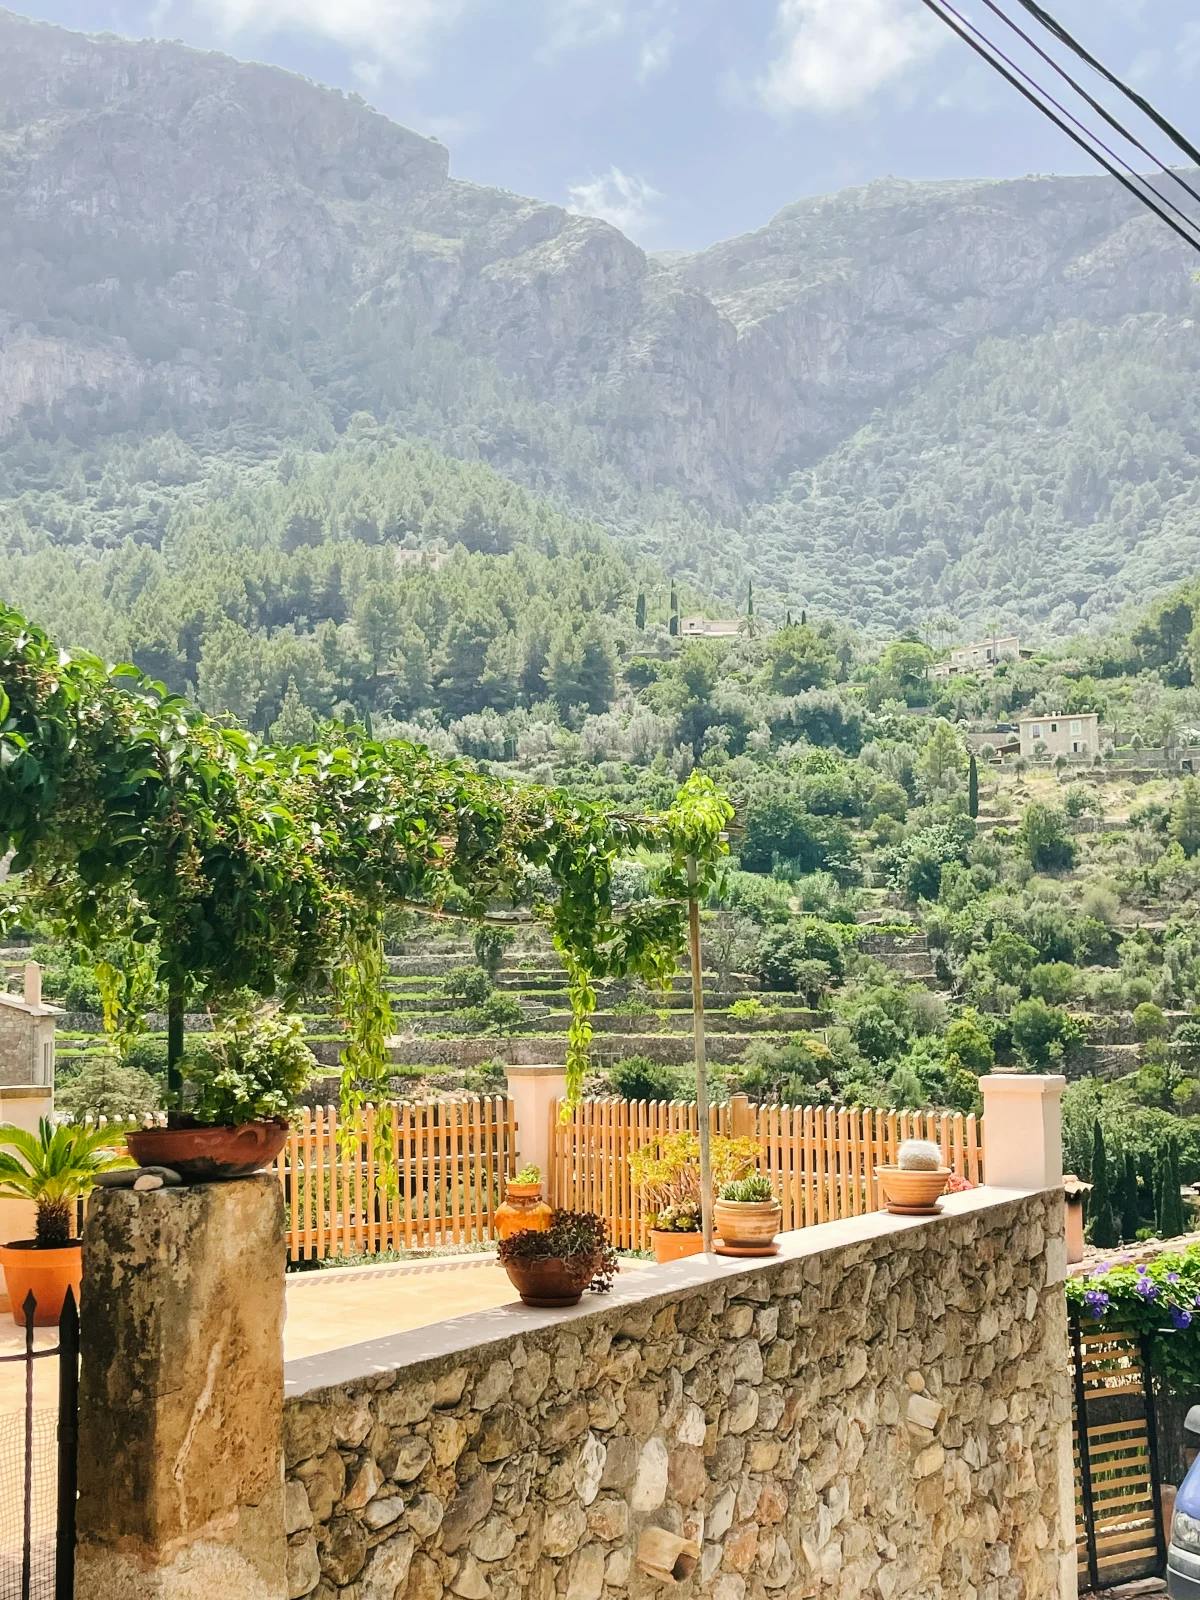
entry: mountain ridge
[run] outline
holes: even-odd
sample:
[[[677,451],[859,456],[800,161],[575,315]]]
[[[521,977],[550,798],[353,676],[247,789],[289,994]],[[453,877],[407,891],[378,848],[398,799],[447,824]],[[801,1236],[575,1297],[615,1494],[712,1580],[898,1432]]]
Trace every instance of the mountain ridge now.
[[[30,437],[79,446],[174,431],[194,441],[207,434],[268,456],[293,443],[325,449],[360,410],[606,518],[640,549],[729,591],[754,572],[782,599],[823,597],[862,616],[840,549],[829,549],[797,506],[805,474],[859,476],[870,459],[904,475],[954,434],[912,440],[909,419],[961,365],[990,372],[997,342],[1016,353],[1077,324],[1114,334],[1155,317],[1191,350],[1195,291],[1183,247],[1106,177],[913,182],[894,179],[790,203],[758,230],[684,256],[652,258],[606,222],[452,176],[446,147],[393,123],[360,100],[286,72],[176,45],[81,35],[0,12],[0,465]],[[966,597],[976,617],[988,598],[925,560],[907,530],[890,627]],[[1090,615],[1079,585],[1090,526],[1068,508],[1063,524],[1022,513],[1068,563],[1056,593],[1034,596],[1032,624],[1067,606],[1071,624]],[[1090,453],[1071,415],[1064,436],[1030,444],[1033,506]],[[891,479],[865,483],[854,541],[888,554]],[[1101,586],[1104,609],[1121,604],[1147,567],[1124,534],[1121,558]],[[1141,435],[1149,423],[1115,399],[1111,428]],[[936,530],[927,548],[966,542],[978,556],[983,530],[960,529],[949,542]],[[1007,491],[997,478],[979,499],[993,518]],[[1149,564],[1167,584],[1185,575],[1174,558]],[[1163,336],[1143,340],[1152,360]]]

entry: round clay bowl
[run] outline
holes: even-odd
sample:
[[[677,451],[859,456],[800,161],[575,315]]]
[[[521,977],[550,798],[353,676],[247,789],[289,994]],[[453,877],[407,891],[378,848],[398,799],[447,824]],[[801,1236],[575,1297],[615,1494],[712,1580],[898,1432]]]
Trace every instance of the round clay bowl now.
[[[889,1166],[876,1167],[876,1175],[882,1188],[887,1209],[898,1214],[922,1215],[936,1213],[940,1197],[944,1192],[952,1170],[947,1167],[930,1170],[912,1170]]]
[[[781,1222],[782,1209],[778,1201],[754,1202],[737,1202],[718,1199],[714,1203],[714,1223],[724,1245],[741,1250],[761,1249],[766,1253],[774,1253],[774,1241]]]
[[[703,1249],[703,1235],[698,1231],[686,1232],[652,1229],[651,1234],[652,1247],[656,1263],[663,1264],[701,1253]]]
[[[193,1181],[209,1181],[244,1177],[269,1166],[282,1149],[287,1137],[288,1125],[281,1121],[261,1121],[235,1127],[145,1128],[128,1132],[126,1140],[130,1153],[140,1166],[164,1166]]]
[[[13,1321],[21,1327],[25,1327],[24,1302],[31,1292],[36,1303],[33,1321],[36,1326],[51,1326],[59,1323],[67,1288],[72,1289],[77,1307],[80,1300],[82,1268],[82,1241],[75,1240],[65,1247],[39,1248],[33,1240],[22,1240],[0,1246],[0,1254]]]
[[[592,1260],[567,1262],[556,1257],[544,1260],[528,1262],[504,1262],[505,1270],[523,1302],[532,1307],[558,1308],[577,1304],[595,1275],[596,1263]]]

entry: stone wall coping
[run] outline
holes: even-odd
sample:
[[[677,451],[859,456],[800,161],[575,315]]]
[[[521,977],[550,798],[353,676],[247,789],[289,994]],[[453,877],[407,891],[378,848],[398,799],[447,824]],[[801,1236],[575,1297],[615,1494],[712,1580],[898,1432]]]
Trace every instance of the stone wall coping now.
[[[566,1069],[563,1063],[552,1063],[520,1064],[505,1064],[505,1071],[508,1078],[519,1077],[535,1077],[564,1076]]]
[[[586,1294],[578,1307],[545,1311],[523,1306],[519,1301],[376,1339],[292,1360],[285,1365],[285,1396],[292,1400],[457,1357],[490,1346],[498,1347],[544,1330],[592,1321],[633,1308],[655,1307],[718,1283],[743,1282],[791,1263],[925,1230],[949,1228],[966,1216],[1019,1202],[1042,1190],[981,1188],[944,1196],[941,1213],[932,1217],[904,1217],[878,1211],[781,1234],[779,1255],[765,1258],[743,1259],[698,1255],[669,1264],[620,1275],[611,1293],[600,1296]]]
[[[48,1085],[8,1084],[0,1081],[0,1100],[41,1099],[46,1100],[50,1098],[51,1091]]]
[[[980,1080],[989,1095],[1006,1094],[1027,1097],[1062,1097],[1068,1079],[1062,1074],[1031,1074],[1019,1072],[999,1072],[989,1074]]]

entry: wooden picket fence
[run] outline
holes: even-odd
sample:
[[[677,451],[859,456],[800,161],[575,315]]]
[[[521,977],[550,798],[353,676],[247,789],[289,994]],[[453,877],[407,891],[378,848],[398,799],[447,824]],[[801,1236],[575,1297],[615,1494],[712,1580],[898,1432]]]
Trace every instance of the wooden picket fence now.
[[[783,1209],[782,1228],[787,1231],[880,1209],[883,1203],[874,1167],[893,1161],[900,1143],[909,1138],[930,1139],[940,1146],[946,1164],[972,1183],[982,1182],[982,1119],[956,1112],[885,1112],[866,1109],[754,1106],[742,1095],[711,1109],[710,1126],[715,1134],[753,1137],[760,1146],[759,1171],[771,1177]],[[696,1105],[677,1102],[636,1102],[609,1098],[585,1100],[564,1120],[557,1104],[551,1109],[549,1193],[556,1206],[594,1211],[604,1218],[617,1248],[647,1248],[650,1222],[644,1195],[630,1178],[629,1154],[657,1136],[698,1129]]]
[[[274,1167],[282,1186],[288,1211],[288,1249],[291,1262],[443,1246],[485,1243],[493,1237],[493,1215],[503,1196],[503,1182],[516,1166],[516,1124],[512,1102],[499,1096],[493,1099],[463,1098],[369,1106],[353,1120],[348,1136],[334,1106],[302,1110],[292,1125],[287,1142]],[[389,1157],[382,1167],[375,1159],[377,1132],[382,1121]]]

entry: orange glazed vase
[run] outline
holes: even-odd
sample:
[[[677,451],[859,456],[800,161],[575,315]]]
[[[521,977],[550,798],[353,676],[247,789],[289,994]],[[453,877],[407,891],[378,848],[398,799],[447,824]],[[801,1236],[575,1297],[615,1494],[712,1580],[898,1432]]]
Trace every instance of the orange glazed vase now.
[[[495,1215],[495,1231],[498,1238],[504,1240],[521,1231],[545,1231],[550,1228],[553,1213],[552,1207],[542,1199],[540,1183],[517,1183],[509,1180],[506,1185],[506,1199],[498,1208]]]

